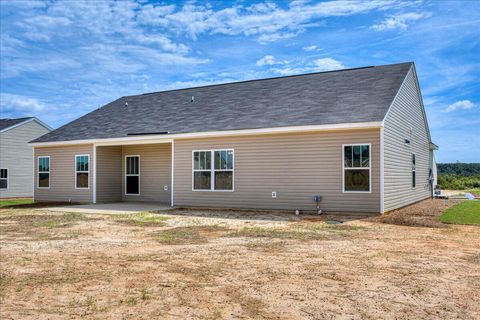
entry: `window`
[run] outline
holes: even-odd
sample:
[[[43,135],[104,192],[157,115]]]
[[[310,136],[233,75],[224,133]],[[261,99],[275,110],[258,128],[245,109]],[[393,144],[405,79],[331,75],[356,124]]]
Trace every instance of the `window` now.
[[[416,155],[414,154],[412,154],[412,159],[411,157],[412,164],[411,162],[412,170],[412,187],[415,188],[416,186]]]
[[[40,188],[49,188],[50,186],[50,157],[48,156],[41,156],[43,157],[38,157],[38,183],[37,187]]]
[[[208,151],[193,151],[193,190],[227,191],[234,191],[234,150],[210,150]]]
[[[0,169],[0,189],[8,189],[8,169],[4,168],[2,169]]]
[[[125,195],[140,195],[140,156],[125,156]]]
[[[355,144],[353,145],[343,145],[343,192],[371,192],[371,187],[370,183],[371,177],[370,150],[371,144]]]
[[[75,188],[78,189],[88,189],[89,187],[89,155],[76,155],[75,158]]]

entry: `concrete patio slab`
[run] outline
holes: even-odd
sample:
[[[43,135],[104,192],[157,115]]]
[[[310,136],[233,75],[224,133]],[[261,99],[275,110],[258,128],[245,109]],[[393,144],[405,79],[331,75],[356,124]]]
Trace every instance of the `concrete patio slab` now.
[[[65,206],[47,207],[36,209],[36,210],[60,212],[81,213],[106,214],[128,214],[142,212],[146,211],[169,210],[173,208],[165,204],[153,203],[131,202],[120,202],[118,203],[90,204],[82,205],[71,205]]]

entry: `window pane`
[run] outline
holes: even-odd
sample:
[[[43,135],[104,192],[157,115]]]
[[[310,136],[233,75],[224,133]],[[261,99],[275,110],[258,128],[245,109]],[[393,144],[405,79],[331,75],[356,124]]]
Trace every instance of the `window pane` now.
[[[199,159],[199,152],[194,152],[194,170],[198,170],[200,168]]]
[[[412,187],[416,187],[416,172],[414,171],[412,171]]]
[[[415,154],[412,154],[412,170],[415,170],[416,166],[416,159]]]
[[[48,172],[49,170],[49,158],[42,157],[44,158],[39,158],[39,166],[38,171],[41,172]]]
[[[127,157],[126,160],[126,174],[139,174],[139,157]]]
[[[6,169],[0,169],[0,178],[4,179],[8,178],[8,170]]]
[[[88,188],[88,173],[77,173],[77,178],[76,187],[79,188]]]
[[[344,166],[347,167],[352,167],[352,146],[345,146],[344,149]]]
[[[233,190],[233,172],[229,171],[222,171],[218,172],[215,172],[215,190]]]
[[[209,151],[203,151],[199,152],[194,152],[194,169],[197,170],[210,170],[211,168],[211,152]]]
[[[228,169],[233,169],[233,152],[231,151],[221,150],[223,151],[215,151],[215,169],[223,170]]]
[[[207,151],[209,152],[204,152],[205,158],[204,167],[200,169],[205,169],[210,170],[211,168],[211,152]]]
[[[353,146],[353,167],[360,167],[361,165],[360,157],[361,153],[361,147],[359,146]]]
[[[38,182],[39,187],[43,187],[48,188],[49,186],[49,173],[39,173],[39,184]]]
[[[345,191],[369,191],[369,170],[361,169],[357,170],[345,170]]]
[[[126,179],[126,193],[129,194],[139,194],[139,176],[127,176]]]
[[[364,167],[368,167],[370,166],[369,161],[369,146],[367,145],[362,145],[361,148],[361,166]]]
[[[7,179],[2,179],[4,178],[0,179],[0,189],[7,189],[8,185],[8,183]]]
[[[194,172],[194,189],[197,190],[210,190],[211,188],[211,172]]]

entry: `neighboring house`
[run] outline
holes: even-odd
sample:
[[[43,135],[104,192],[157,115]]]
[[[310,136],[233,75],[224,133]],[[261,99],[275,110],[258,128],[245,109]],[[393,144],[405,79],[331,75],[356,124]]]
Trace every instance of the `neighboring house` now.
[[[154,201],[183,206],[316,210],[314,195],[321,195],[320,208],[333,212],[385,212],[430,197],[434,145],[431,140],[414,64],[403,63],[391,65],[360,68],[223,84],[122,97],[72,122],[33,141],[35,149],[35,199],[41,201],[67,201],[91,203],[118,201]]]
[[[0,198],[23,197],[33,197],[33,153],[32,146],[28,142],[49,132],[53,129],[38,119],[33,117],[12,119],[0,119]]]

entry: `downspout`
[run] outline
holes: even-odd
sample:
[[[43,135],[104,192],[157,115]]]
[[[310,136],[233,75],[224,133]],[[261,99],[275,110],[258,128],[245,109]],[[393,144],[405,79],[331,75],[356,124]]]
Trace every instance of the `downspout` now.
[[[36,186],[35,179],[35,148],[36,147],[32,146],[32,161],[33,159],[32,166],[32,202],[35,202],[35,184]]]
[[[175,153],[175,141],[176,140],[172,139],[171,148],[171,188],[171,207],[174,207],[174,167],[175,161],[174,157]]]
[[[382,125],[380,128],[380,213],[383,214],[385,210],[384,209],[384,125],[382,121]]]
[[[93,146],[93,157],[94,161],[93,166],[93,203],[96,204],[96,175],[97,171],[96,169],[97,165],[96,148],[97,148],[95,143]]]

